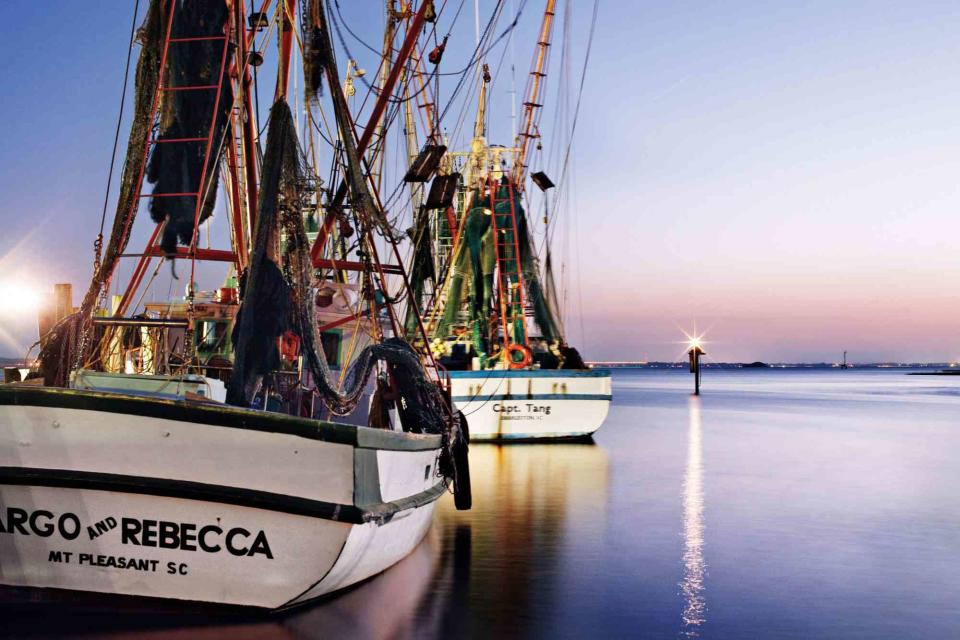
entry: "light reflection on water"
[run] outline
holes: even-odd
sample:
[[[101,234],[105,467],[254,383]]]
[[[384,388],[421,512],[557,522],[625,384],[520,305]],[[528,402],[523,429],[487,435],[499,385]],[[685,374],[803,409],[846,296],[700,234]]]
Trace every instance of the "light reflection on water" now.
[[[960,450],[960,378],[910,377],[899,371],[706,371],[700,399],[689,397],[692,384],[686,372],[615,372],[613,409],[595,444],[472,446],[474,511],[457,513],[449,496],[442,499],[428,539],[397,566],[347,592],[307,608],[269,617],[201,616],[107,612],[0,610],[0,633],[23,637],[204,638],[569,638],[831,638],[960,638],[960,470],[956,452]]]
[[[702,433],[699,398],[691,396],[689,400],[689,420],[686,467],[683,490],[684,530],[684,551],[683,555],[684,575],[680,584],[685,603],[682,618],[682,633],[688,637],[699,637],[699,629],[705,621],[707,609],[704,592],[704,581],[706,569],[703,555],[704,533],[703,513],[704,508],[702,451]]]

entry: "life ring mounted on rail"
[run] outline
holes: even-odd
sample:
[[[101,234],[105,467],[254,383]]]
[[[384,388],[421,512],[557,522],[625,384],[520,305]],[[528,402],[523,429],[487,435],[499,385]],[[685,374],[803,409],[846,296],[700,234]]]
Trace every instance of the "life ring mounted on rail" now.
[[[528,367],[532,361],[532,353],[530,349],[524,345],[515,343],[508,346],[507,349],[507,357],[510,369],[522,369]],[[518,353],[522,355],[518,361],[514,355]]]

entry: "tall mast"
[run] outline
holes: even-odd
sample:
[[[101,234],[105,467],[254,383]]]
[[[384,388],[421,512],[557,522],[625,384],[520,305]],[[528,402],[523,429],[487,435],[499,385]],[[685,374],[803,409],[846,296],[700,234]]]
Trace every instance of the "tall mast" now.
[[[384,31],[380,64],[377,83],[378,92],[382,94],[387,83],[392,66],[393,52],[393,42],[395,35],[395,27],[397,20],[397,12],[395,8],[395,0],[385,0],[386,24]],[[370,161],[370,171],[372,180],[379,190],[381,186],[382,175],[386,152],[386,141],[384,137],[385,123],[383,119],[377,122],[374,138],[374,147],[369,151]]]
[[[523,104],[524,116],[513,165],[514,179],[517,188],[522,189],[527,168],[526,164],[530,140],[539,137],[538,124],[542,111],[541,96],[549,55],[555,11],[556,0],[547,0],[542,21],[532,66],[529,76]]]
[[[515,47],[513,30],[509,35],[510,56],[511,86],[510,96],[511,108],[511,139],[516,145],[517,127],[516,94],[516,86]],[[515,6],[515,0],[511,0],[510,15],[516,15]]]

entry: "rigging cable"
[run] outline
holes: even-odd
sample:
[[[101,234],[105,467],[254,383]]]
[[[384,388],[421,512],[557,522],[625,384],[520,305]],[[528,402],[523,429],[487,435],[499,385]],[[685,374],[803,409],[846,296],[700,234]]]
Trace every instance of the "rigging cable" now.
[[[599,0],[594,0],[593,10],[591,23],[586,50],[579,83],[578,95],[573,115],[570,133],[564,156],[564,161],[559,179],[560,184],[554,199],[556,201],[564,186],[564,181],[568,168],[573,140],[578,120],[585,83],[587,69],[591,54],[597,20],[599,4]]]
[[[129,72],[132,56],[132,52],[136,34],[136,27],[139,10],[139,0],[136,0],[133,15],[125,67],[124,80],[121,95],[120,105],[107,182],[99,233],[95,242],[95,269],[99,267],[105,221],[109,200],[119,139],[122,123],[129,77]]]

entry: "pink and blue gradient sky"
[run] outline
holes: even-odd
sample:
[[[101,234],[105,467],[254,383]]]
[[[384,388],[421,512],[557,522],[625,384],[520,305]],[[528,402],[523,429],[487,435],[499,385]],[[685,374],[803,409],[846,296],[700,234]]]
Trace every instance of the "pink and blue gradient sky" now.
[[[708,350],[715,361],[835,361],[846,348],[854,361],[945,361],[960,358],[960,258],[956,235],[960,189],[960,6],[950,2],[667,3],[603,0],[576,140],[576,215],[568,220],[579,250],[567,251],[571,311],[567,332],[588,358],[672,360],[681,354],[681,329],[708,328]],[[132,6],[120,0],[95,4],[50,0],[40,3],[17,0],[6,7],[17,19],[0,22],[6,52],[0,61],[4,89],[0,117],[5,127],[0,153],[0,279],[47,289],[53,282],[71,281],[82,290],[90,273],[91,243],[98,227]],[[0,355],[16,355],[36,337],[34,317],[9,312],[0,299]],[[590,3],[574,1],[577,58],[582,57]],[[362,25],[365,11],[378,14],[379,1],[344,5],[345,18]],[[517,43],[518,68],[527,69],[530,37]],[[529,3],[525,35],[534,30],[539,3]],[[464,37],[472,34],[472,20],[465,20]],[[376,33],[379,19],[364,32]]]

